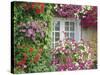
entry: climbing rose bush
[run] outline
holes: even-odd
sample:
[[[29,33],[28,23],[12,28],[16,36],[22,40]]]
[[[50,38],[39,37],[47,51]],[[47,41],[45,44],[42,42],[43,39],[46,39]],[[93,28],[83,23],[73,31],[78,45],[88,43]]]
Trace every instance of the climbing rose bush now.
[[[56,13],[60,16],[62,17],[71,18],[75,18],[76,17],[75,14],[76,13],[82,10],[82,6],[78,5],[65,4],[57,4],[59,5],[56,4],[54,8]]]
[[[53,49],[51,53],[52,53],[52,65],[53,65],[55,66],[57,71],[61,71],[72,70],[79,70],[88,69],[92,69],[94,68],[95,54],[94,50],[91,48],[89,42],[84,40],[79,40],[81,41],[77,42],[75,40],[71,40],[67,39],[66,40],[62,41],[64,42],[60,41],[58,46],[57,47]]]
[[[93,27],[97,27],[97,7],[96,6],[92,6],[94,7],[90,7],[92,8],[86,12],[81,18],[81,23],[82,27],[86,28],[90,26]]]
[[[86,28],[91,27],[97,27],[97,7],[95,6],[82,6],[78,5],[64,4],[56,4],[54,7],[54,9],[57,14],[57,16],[63,17],[66,18],[76,18],[81,19],[81,23],[82,27]]]

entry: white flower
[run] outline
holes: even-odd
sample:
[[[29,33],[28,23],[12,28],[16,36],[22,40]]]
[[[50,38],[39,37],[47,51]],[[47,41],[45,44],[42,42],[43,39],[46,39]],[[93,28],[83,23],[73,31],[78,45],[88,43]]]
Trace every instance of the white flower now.
[[[58,51],[56,51],[56,54],[58,54]]]
[[[57,11],[57,9],[54,10]]]
[[[23,65],[24,68],[27,68],[27,65]]]
[[[91,53],[88,53],[88,59],[91,59]]]
[[[62,47],[65,47],[65,45],[66,44],[62,43]]]
[[[57,3],[54,7],[55,10],[58,6]]]
[[[62,5],[64,4],[60,4],[60,7],[64,6]]]
[[[64,54],[64,52],[62,51],[59,52],[62,54]]]
[[[77,45],[79,46],[85,46],[81,43],[79,44]]]
[[[78,62],[77,64],[76,62],[75,66],[79,66]]]
[[[84,18],[87,16],[82,16]]]
[[[75,45],[72,45],[72,50],[74,50],[75,49]]]

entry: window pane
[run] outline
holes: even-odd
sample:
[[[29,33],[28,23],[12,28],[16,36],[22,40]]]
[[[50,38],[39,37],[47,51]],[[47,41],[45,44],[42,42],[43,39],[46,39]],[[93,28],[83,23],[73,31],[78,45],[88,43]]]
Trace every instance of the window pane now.
[[[65,22],[65,31],[69,31],[69,22]]]
[[[66,32],[66,38],[69,38],[69,32]]]
[[[58,21],[55,25],[55,31],[60,31],[60,21]]]
[[[55,38],[55,41],[59,41],[60,39],[59,38]]]
[[[60,33],[59,32],[55,32],[55,39],[56,37],[59,38],[60,37]]]
[[[55,32],[55,41],[59,41],[60,39],[60,33],[59,32]]]
[[[74,31],[74,22],[70,22],[70,31]]]
[[[70,38],[73,39],[74,39],[74,32],[71,32],[70,34]]]
[[[74,22],[70,22],[70,25],[74,25]]]
[[[69,22],[65,22],[65,25],[69,25]]]

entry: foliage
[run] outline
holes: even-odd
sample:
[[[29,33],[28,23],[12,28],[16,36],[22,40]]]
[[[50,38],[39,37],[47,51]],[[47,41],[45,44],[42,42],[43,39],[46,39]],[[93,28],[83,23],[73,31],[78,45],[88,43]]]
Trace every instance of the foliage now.
[[[50,51],[49,51],[51,47],[50,46],[51,43],[50,39],[51,41],[51,36],[49,35],[51,31],[51,22],[53,14],[52,13],[52,6],[54,5],[49,4],[39,3],[35,3],[19,2],[14,2],[14,16],[12,16],[12,17],[14,21],[14,59],[15,73],[20,73],[37,72],[54,71],[53,68],[53,66],[50,66],[51,59],[50,55]]]

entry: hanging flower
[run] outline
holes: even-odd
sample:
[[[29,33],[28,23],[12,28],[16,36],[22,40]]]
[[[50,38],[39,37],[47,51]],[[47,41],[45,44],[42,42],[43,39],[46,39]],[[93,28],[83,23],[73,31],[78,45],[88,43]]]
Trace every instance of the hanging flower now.
[[[84,14],[81,19],[81,23],[82,27],[86,28],[90,27],[90,26],[95,28],[96,26],[97,28],[97,7],[93,6],[90,11],[89,9],[87,12],[87,13]],[[83,18],[83,16],[84,16],[84,17]]]

